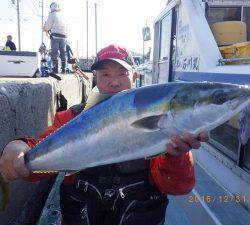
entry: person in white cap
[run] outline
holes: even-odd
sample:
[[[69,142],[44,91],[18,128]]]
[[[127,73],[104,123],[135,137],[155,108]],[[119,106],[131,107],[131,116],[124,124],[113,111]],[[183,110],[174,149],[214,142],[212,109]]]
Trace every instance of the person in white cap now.
[[[62,71],[60,72],[65,73],[66,61],[65,53],[66,49],[66,46],[67,30],[61,14],[61,10],[57,2],[52,2],[50,5],[50,12],[47,20],[45,23],[44,27],[44,31],[49,35],[50,35],[51,43],[51,56],[53,63],[53,71],[54,73],[58,73],[58,51],[60,52],[61,66]]]

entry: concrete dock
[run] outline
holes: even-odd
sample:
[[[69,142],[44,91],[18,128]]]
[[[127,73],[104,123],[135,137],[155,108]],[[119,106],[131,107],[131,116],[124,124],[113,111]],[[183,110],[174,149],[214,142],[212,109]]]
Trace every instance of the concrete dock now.
[[[61,81],[51,77],[41,78],[0,78],[0,152],[9,141],[19,138],[24,137],[36,138],[49,126],[53,123],[53,119],[56,111],[66,109],[74,105],[85,101],[85,99],[92,87],[92,73],[87,75],[91,78],[87,80],[75,74],[70,74],[60,75]],[[26,224],[25,219],[31,221],[37,219],[31,217],[36,217],[49,192],[50,188],[53,183],[53,179],[36,183],[30,183],[18,180],[11,183],[11,200],[5,212],[0,212],[0,225],[15,224]],[[28,202],[38,199],[37,203],[31,206]],[[0,199],[2,199],[2,191],[0,191]]]

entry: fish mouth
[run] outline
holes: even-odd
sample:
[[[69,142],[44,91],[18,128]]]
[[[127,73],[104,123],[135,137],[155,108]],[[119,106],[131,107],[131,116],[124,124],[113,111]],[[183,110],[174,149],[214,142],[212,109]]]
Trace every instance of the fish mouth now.
[[[240,98],[234,99],[226,103],[229,109],[233,111],[240,111],[248,105],[250,104],[250,97],[245,95],[241,96]]]

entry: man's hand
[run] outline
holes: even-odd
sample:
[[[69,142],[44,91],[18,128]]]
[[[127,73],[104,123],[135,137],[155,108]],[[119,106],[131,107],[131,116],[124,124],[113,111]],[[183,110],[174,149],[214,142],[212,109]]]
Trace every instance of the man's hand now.
[[[13,180],[19,178],[29,176],[29,172],[27,168],[25,166],[24,159],[24,155],[30,148],[26,143],[20,140],[16,140],[11,142],[4,148],[2,155],[0,159],[0,172],[5,178],[9,180]]]
[[[50,31],[44,27],[43,30],[45,32],[47,37],[51,36],[50,35]]]
[[[177,156],[185,153],[192,149],[196,149],[200,148],[201,144],[200,142],[205,142],[209,140],[209,137],[207,133],[206,132],[202,132],[197,136],[199,137],[196,137],[193,135],[189,133],[185,133],[181,139],[180,137],[175,135],[171,137],[171,140],[173,144],[168,144],[167,147],[167,153],[174,156]],[[174,146],[175,144],[176,146],[176,147]]]

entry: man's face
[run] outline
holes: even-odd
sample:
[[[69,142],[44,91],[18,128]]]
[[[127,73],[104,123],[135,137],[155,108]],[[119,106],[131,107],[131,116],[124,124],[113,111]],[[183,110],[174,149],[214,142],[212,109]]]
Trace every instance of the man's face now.
[[[126,69],[118,63],[114,61],[110,60],[105,60],[101,66],[96,70],[97,86],[100,92],[101,93],[105,94],[110,93],[117,93],[124,90],[131,89],[133,84],[133,72]]]

